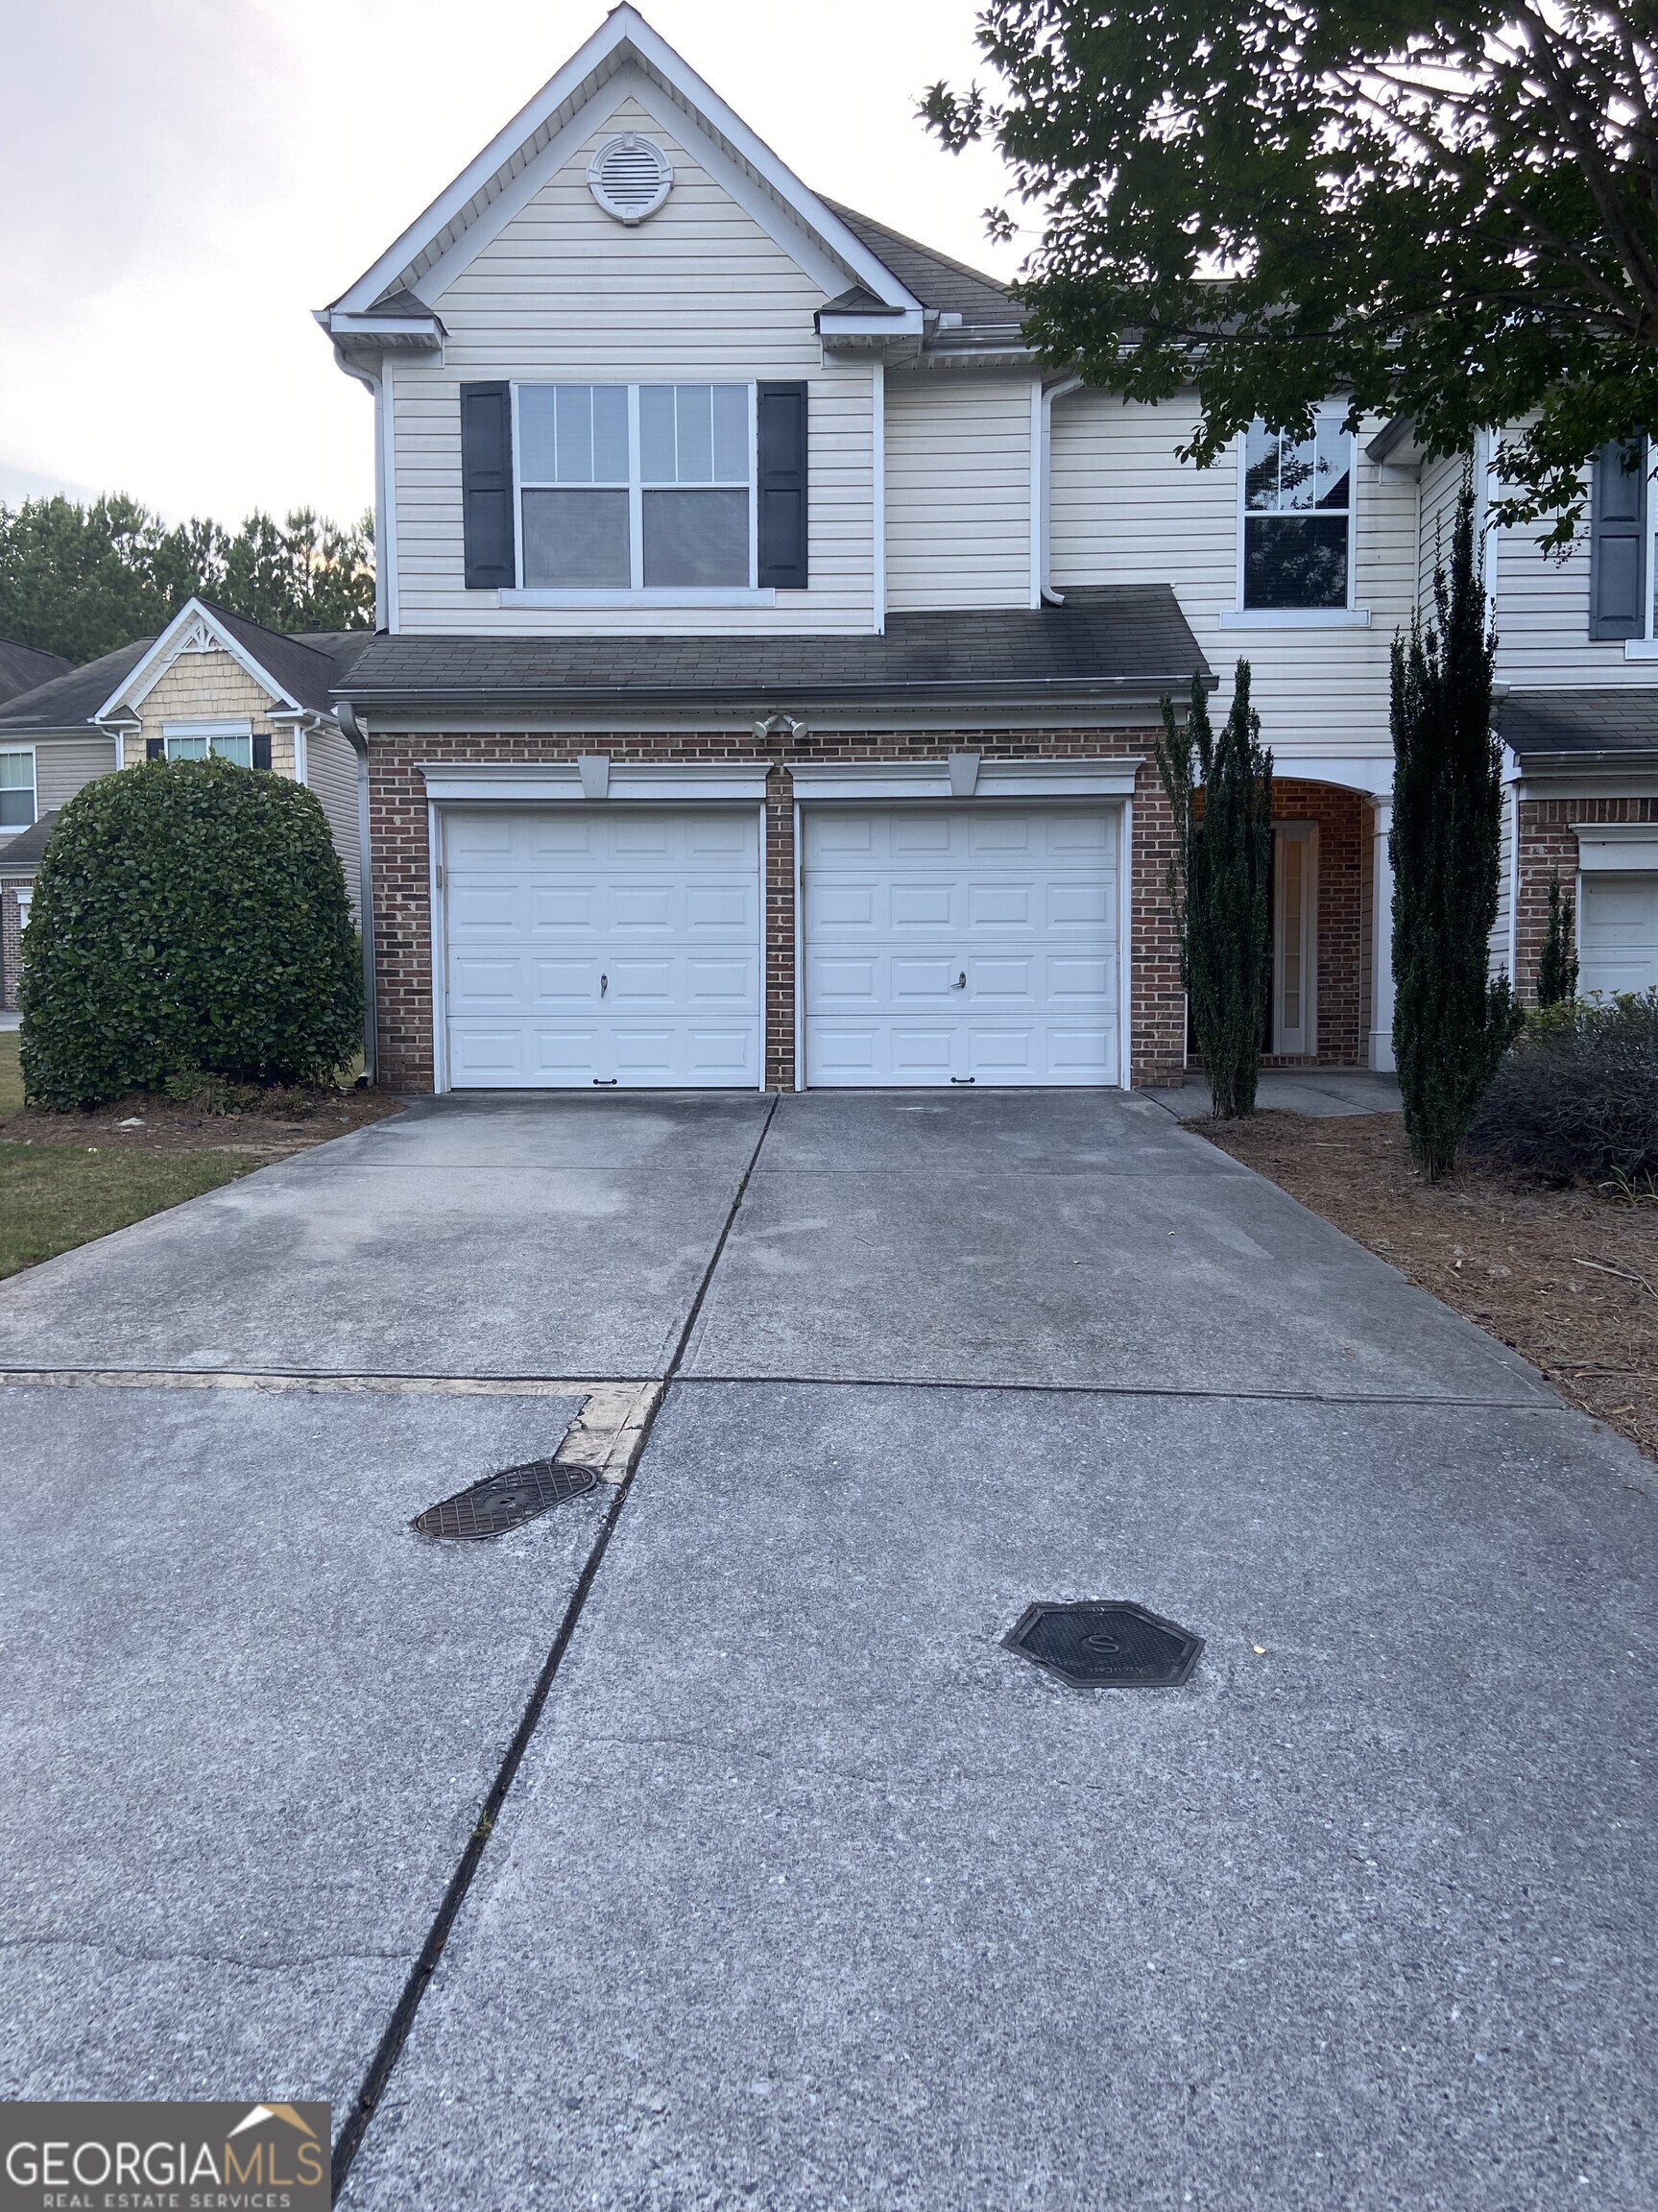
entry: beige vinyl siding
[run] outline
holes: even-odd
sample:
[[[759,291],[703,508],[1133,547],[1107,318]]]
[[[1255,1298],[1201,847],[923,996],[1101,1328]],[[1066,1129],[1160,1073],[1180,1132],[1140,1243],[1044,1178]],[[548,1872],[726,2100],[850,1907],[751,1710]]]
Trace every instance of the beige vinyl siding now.
[[[894,611],[1029,606],[1031,600],[1032,378],[958,373],[888,378],[885,393],[885,469],[887,604]]]
[[[1544,528],[1501,531],[1497,538],[1497,679],[1518,688],[1594,685],[1643,685],[1658,683],[1658,663],[1626,661],[1622,641],[1590,639],[1590,553],[1588,515],[1567,558],[1543,553],[1538,541]]]
[[[306,742],[306,782],[323,807],[336,851],[341,860],[354,916],[360,912],[360,859],[357,757],[348,740],[338,730],[326,727],[309,732]]]
[[[1247,658],[1264,739],[1284,760],[1298,753],[1388,753],[1389,648],[1396,629],[1408,624],[1416,589],[1417,487],[1413,477],[1368,464],[1358,440],[1356,487],[1357,606],[1371,613],[1369,628],[1222,627],[1220,616],[1237,604],[1237,486],[1236,448],[1208,471],[1176,461],[1175,450],[1195,427],[1195,404],[1181,402],[1153,407],[1083,391],[1052,407],[1050,574],[1053,585],[1169,583],[1220,685],[1214,711],[1225,711],[1237,661]]]
[[[42,814],[60,807],[89,781],[113,771],[115,764],[113,740],[87,733],[69,735],[46,735],[31,739],[36,755],[36,810]]]
[[[1434,613],[1434,577],[1439,567],[1449,568],[1457,502],[1468,463],[1466,456],[1451,455],[1422,466],[1419,503],[1418,609],[1426,621]]]
[[[633,96],[599,108],[580,148],[436,299],[447,334],[443,361],[396,363],[390,378],[396,521],[397,627],[410,632],[704,631],[870,629],[874,621],[874,369],[868,361],[824,365],[813,318],[828,295],[726,191],[686,144],[693,127],[667,132]],[[464,589],[458,388],[464,381],[489,379],[622,382],[804,379],[809,384],[809,589],[781,594],[774,608],[553,610],[497,606],[496,593]],[[675,183],[661,210],[636,228],[625,228],[596,206],[586,178],[591,153],[616,131],[637,129],[667,151]]]

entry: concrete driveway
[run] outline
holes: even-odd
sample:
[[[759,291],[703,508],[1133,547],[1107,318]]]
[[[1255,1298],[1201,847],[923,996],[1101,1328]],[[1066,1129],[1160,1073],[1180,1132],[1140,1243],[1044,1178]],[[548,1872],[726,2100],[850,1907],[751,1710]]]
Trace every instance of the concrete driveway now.
[[[1654,1469],[1560,1403],[1523,1363],[1143,1099],[994,1094],[438,1104],[249,1180],[0,1287],[0,1364],[41,1377],[0,1392],[11,1456],[0,1842],[12,1871],[0,1964],[0,2094],[331,2095],[352,2206],[1448,2207],[1648,2207],[1658,2197],[1652,2079],[1654,1825],[1650,1774]],[[637,1473],[492,1546],[441,1549],[408,1532],[410,1513],[490,1466],[556,1447],[584,1403],[672,1376]],[[1204,1657],[1180,1692],[1074,1693],[1000,1647],[1034,1598],[1132,1597],[1205,1636]]]

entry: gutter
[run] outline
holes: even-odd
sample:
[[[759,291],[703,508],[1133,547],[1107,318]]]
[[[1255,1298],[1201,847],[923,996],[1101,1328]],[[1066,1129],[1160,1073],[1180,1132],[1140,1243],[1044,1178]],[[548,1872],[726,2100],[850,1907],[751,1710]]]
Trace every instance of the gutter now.
[[[334,705],[335,719],[357,756],[359,858],[359,916],[365,998],[363,1051],[366,1074],[370,1085],[377,1080],[377,1017],[369,770],[367,735],[349,701],[341,698]]]

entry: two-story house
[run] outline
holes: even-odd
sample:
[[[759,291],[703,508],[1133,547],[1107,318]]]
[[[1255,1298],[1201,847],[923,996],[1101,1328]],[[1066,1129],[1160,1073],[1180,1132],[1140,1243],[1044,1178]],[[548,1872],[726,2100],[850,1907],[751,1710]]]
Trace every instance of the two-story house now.
[[[1304,445],[1259,432],[1204,472],[1173,458],[1194,409],[1134,407],[1040,367],[999,285],[806,188],[630,6],[621,8],[407,232],[318,320],[374,402],[380,632],[332,690],[367,783],[379,1074],[396,1086],[1141,1084],[1180,1079],[1187,1037],[1168,901],[1169,819],[1150,756],[1162,700],[1205,675],[1224,709],[1236,659],[1246,655],[1277,767],[1272,1054],[1277,1061],[1388,1065],[1388,651],[1430,584],[1459,471],[1423,466],[1405,423],[1345,433],[1337,404]],[[1493,550],[1513,776],[1502,951],[1525,978],[1550,860],[1582,883],[1586,985],[1649,979],[1658,961],[1658,677],[1645,503],[1633,525],[1640,573],[1605,626],[1632,532],[1598,495],[1594,549],[1560,568],[1521,539]]]

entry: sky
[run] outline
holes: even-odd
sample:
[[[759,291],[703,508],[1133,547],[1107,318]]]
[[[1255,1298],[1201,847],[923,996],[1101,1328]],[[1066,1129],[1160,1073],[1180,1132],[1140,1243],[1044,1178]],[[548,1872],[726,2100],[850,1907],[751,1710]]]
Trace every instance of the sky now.
[[[123,490],[173,521],[203,514],[232,523],[257,506],[281,516],[299,505],[352,520],[372,499],[371,398],[338,371],[311,311],[341,294],[447,184],[604,19],[597,0],[0,0],[0,69],[9,111],[0,141],[0,296],[9,303],[0,364],[0,498]],[[648,20],[805,182],[978,267],[1008,277],[1023,251],[986,240],[983,208],[1005,198],[1004,172],[990,150],[946,156],[914,117],[916,98],[940,76],[961,84],[974,73],[973,0],[643,0]]]

